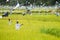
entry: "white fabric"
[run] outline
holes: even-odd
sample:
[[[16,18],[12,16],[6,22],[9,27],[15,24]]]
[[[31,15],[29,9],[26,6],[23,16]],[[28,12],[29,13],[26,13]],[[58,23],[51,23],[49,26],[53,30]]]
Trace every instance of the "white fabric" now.
[[[9,0],[6,0],[7,3]]]
[[[1,19],[3,17],[1,16],[0,16]]]
[[[9,21],[9,25],[11,25],[11,21]]]
[[[19,7],[20,6],[18,2],[17,5],[13,8],[11,8],[10,13],[11,15],[14,8],[15,9]]]
[[[17,7],[12,8],[14,9],[18,8],[20,6],[18,2],[16,6]]]
[[[16,24],[16,30],[20,30],[19,29],[21,25],[20,24]]]

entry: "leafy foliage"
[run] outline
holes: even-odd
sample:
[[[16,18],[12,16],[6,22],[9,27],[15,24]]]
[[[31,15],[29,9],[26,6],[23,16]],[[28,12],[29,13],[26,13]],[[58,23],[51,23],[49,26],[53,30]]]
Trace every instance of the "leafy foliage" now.
[[[23,4],[27,2],[26,1],[30,2],[31,4],[35,3],[37,5],[41,5],[42,2],[42,4],[51,5],[55,5],[56,1],[58,1],[60,4],[60,0],[19,0],[18,1],[18,2]],[[10,3],[11,4],[15,4],[17,1],[18,0],[10,0],[9,4]],[[0,3],[4,2],[6,4],[5,2],[7,1],[5,0],[0,0]],[[8,3],[7,2],[7,4],[8,4]]]

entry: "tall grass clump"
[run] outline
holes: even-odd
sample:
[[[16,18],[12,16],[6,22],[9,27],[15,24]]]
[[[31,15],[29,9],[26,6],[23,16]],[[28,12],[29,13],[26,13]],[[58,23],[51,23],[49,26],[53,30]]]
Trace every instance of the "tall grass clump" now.
[[[59,37],[60,37],[60,29],[56,28],[43,28],[42,27],[41,32],[44,33],[52,35]]]

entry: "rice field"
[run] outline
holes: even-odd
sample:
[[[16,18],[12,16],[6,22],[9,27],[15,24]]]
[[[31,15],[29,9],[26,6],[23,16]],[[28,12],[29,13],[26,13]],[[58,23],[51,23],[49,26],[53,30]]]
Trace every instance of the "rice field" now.
[[[49,30],[53,28],[58,29],[59,29],[58,31],[59,31],[58,33],[60,34],[60,21],[60,16],[52,15],[42,15],[35,13],[31,14],[33,15],[26,14],[28,15],[23,16],[20,14],[12,14],[7,17],[2,17],[4,18],[0,19],[0,40],[60,40],[60,36],[58,37],[55,35],[51,35],[51,33],[46,33],[44,30],[50,29]],[[15,28],[16,20],[18,20],[20,24],[21,22],[23,24],[20,29],[21,30],[16,30]],[[10,18],[12,22],[10,26],[8,23],[8,19]],[[53,30],[48,32],[53,32],[51,31],[55,32]],[[2,15],[1,13],[0,15]],[[43,33],[42,31],[43,29]]]

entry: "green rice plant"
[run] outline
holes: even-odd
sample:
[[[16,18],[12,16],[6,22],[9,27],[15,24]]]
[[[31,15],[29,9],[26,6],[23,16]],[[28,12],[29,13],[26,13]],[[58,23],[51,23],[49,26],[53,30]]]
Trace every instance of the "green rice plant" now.
[[[59,37],[60,37],[60,29],[56,28],[43,28],[42,27],[41,32],[44,33],[52,35]]]

